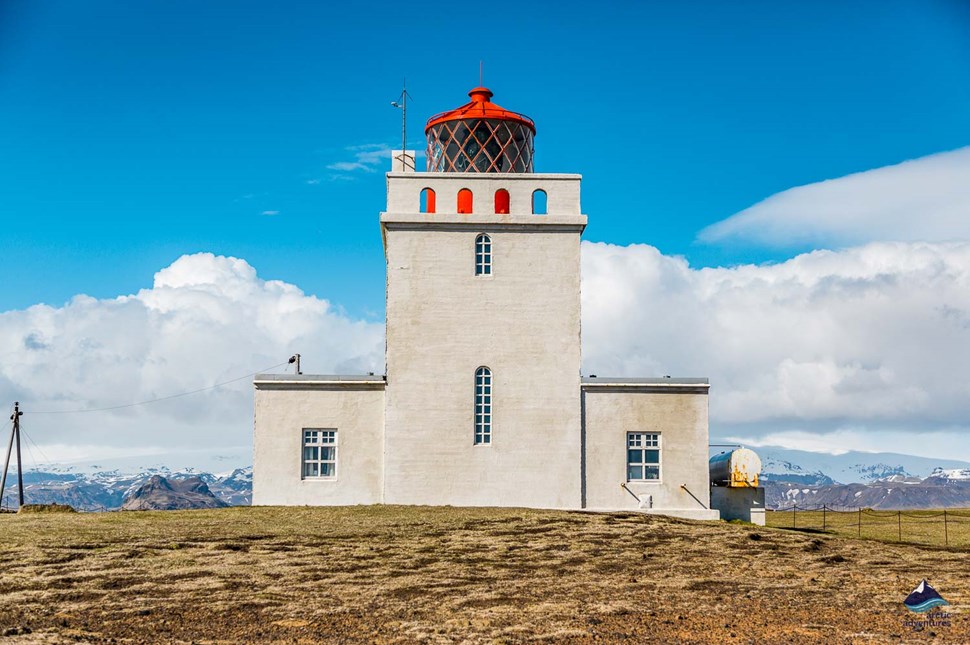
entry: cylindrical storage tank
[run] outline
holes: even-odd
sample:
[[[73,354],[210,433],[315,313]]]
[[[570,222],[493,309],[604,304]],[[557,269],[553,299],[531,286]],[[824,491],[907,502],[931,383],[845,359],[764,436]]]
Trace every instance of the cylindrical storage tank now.
[[[762,464],[760,459],[754,451],[744,448],[739,448],[728,452],[724,452],[714,456],[709,461],[710,482],[712,486],[743,487],[757,487]]]
[[[435,115],[428,120],[425,131],[428,143],[427,156],[427,171],[432,172],[525,173],[533,172],[535,124],[529,117],[500,107],[489,100],[493,95],[489,88],[477,87],[470,91],[471,102],[456,109]]]

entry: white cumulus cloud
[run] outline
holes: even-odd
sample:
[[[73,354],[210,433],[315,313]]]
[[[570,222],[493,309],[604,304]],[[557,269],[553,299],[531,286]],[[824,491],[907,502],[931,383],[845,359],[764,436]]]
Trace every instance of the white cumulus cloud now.
[[[970,427],[970,383],[965,376],[970,354],[970,243],[873,243],[840,251],[814,251],[774,265],[692,269],[683,258],[663,256],[655,247],[583,243],[583,322],[585,371],[601,375],[671,375],[711,377],[711,432],[768,436],[799,431],[815,434],[848,428],[869,437],[871,450],[879,446],[887,429],[902,428],[909,432],[943,431],[957,437]],[[947,454],[949,448],[937,446],[937,453]]]
[[[814,449],[880,449],[958,457],[970,454],[970,383],[965,375],[970,356],[970,243],[874,243],[838,251],[814,251],[778,264],[694,269],[682,258],[665,256],[652,246],[583,243],[583,371],[604,376],[710,376],[712,436],[746,438],[752,443]],[[201,462],[204,456],[232,455],[239,466],[251,459],[252,387],[249,379],[189,396],[107,412],[57,415],[38,412],[108,407],[204,388],[280,362],[296,351],[303,354],[305,371],[315,373],[383,373],[383,324],[357,320],[289,283],[261,279],[244,259],[198,254],[183,257],[157,273],[151,288],[109,300],[78,296],[61,307],[42,305],[0,314],[0,400],[24,403],[24,428],[50,459],[61,462],[122,454],[154,456],[163,464],[177,451]]]
[[[390,165],[391,147],[385,144],[364,144],[356,146],[347,147],[345,151],[353,156],[353,160],[335,162],[325,166],[329,169],[346,172],[360,171],[375,172],[383,165]]]
[[[777,248],[789,248],[809,246],[830,248],[857,245],[872,241],[928,241],[937,242],[970,239],[970,146],[888,166],[783,191],[701,231],[698,238],[704,242],[740,241]]]
[[[59,308],[42,304],[0,314],[0,401],[20,400],[25,410],[24,428],[49,459],[63,462],[98,454],[113,455],[119,447],[131,454],[152,454],[178,450],[241,451],[244,464],[249,457],[252,427],[252,379],[189,396],[107,412],[80,414],[43,414],[39,413],[116,406],[204,388],[283,362],[293,353],[303,353],[304,367],[318,373],[383,371],[383,324],[350,319],[327,302],[284,282],[259,279],[254,268],[241,259],[202,253],[182,257],[155,274],[153,286],[132,295],[102,300],[80,295]]]

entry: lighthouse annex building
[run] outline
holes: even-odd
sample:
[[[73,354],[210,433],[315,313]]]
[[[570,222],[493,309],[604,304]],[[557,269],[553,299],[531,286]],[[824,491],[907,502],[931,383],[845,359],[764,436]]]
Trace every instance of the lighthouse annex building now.
[[[487,88],[473,88],[466,106],[431,117],[425,129],[428,144],[426,172],[416,172],[413,152],[395,151],[387,182],[387,205],[379,220],[386,261],[386,369],[384,375],[258,375],[255,379],[254,505],[322,505],[393,504],[530,507],[556,509],[631,509],[701,519],[717,519],[709,504],[707,379],[582,377],[581,368],[580,240],[588,218],[580,211],[581,175],[533,172],[535,124],[530,118],[495,105]]]

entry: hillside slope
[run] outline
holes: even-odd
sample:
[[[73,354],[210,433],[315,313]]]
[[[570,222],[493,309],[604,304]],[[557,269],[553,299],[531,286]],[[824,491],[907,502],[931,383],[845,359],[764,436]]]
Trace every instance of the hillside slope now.
[[[754,642],[781,643],[920,642],[936,636],[942,642],[970,642],[970,569],[964,552],[877,543],[720,523],[695,523],[633,513],[598,514],[517,509],[396,507],[231,508],[208,511],[84,514],[59,516],[1,515],[0,633],[26,633],[40,642],[131,640],[135,642],[211,641],[240,642],[491,642],[560,641]],[[915,617],[901,603],[924,577],[950,602],[951,625],[917,633],[905,623]]]

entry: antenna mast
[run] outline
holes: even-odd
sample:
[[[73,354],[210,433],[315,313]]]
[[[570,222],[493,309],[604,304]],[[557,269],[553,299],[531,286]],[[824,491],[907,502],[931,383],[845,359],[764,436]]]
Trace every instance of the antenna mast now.
[[[402,154],[406,153],[407,145],[406,129],[407,123],[406,117],[407,107],[407,101],[408,95],[406,89],[406,80],[405,78],[402,88],[401,100],[402,108]]]
[[[408,163],[406,127],[407,127],[407,101],[410,96],[406,89],[406,77],[405,79],[400,98],[396,101],[391,102],[391,106],[402,109],[402,141],[400,161],[403,167],[407,167]]]

